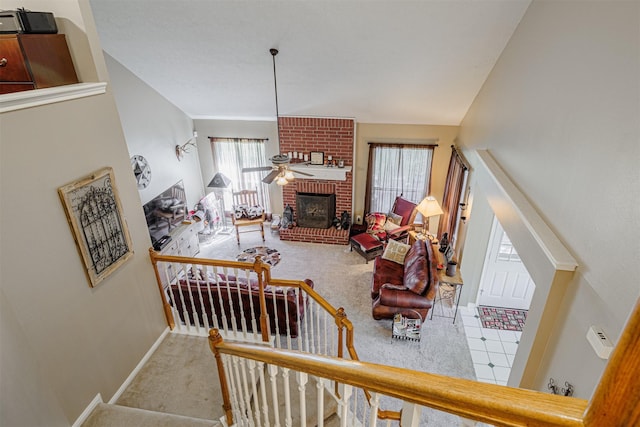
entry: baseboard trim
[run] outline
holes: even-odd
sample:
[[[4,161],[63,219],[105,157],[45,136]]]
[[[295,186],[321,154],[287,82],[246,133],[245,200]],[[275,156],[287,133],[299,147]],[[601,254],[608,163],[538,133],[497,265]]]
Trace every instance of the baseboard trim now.
[[[72,425],[72,427],[80,427],[88,418],[96,407],[101,403],[103,403],[102,395],[99,392]]]
[[[132,382],[135,377],[146,363],[170,331],[169,327],[167,327],[140,361],[127,378],[116,392],[108,402],[110,404],[115,404],[120,397],[124,391]]]

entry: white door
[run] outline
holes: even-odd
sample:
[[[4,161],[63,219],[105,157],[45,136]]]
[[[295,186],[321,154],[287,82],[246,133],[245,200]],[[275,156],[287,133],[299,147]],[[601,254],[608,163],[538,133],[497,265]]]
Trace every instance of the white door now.
[[[535,285],[510,240],[504,231],[498,220],[494,217],[492,232],[487,250],[487,254],[480,283],[477,305],[481,305],[519,309],[528,309],[535,289]]]

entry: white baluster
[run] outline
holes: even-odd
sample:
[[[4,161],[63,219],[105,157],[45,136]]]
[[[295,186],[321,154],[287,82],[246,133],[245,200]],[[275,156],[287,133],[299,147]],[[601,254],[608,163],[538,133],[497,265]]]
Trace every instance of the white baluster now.
[[[323,383],[321,377],[315,377],[316,382],[317,398],[317,427],[324,427],[324,388]]]
[[[241,362],[239,366],[242,382],[242,389],[246,410],[247,418],[249,425],[253,426],[253,420],[251,416],[251,400],[250,387],[247,380],[247,365],[250,360],[248,359],[241,359]]]
[[[312,317],[314,300],[308,297],[308,305],[304,307],[306,312],[304,317],[305,329],[308,332],[304,334],[305,344],[304,351],[310,352],[309,339],[310,335],[313,335],[312,326],[313,328],[313,319],[309,319],[309,317]]]
[[[418,427],[420,422],[421,406],[408,402],[404,401],[401,413],[400,425],[408,427]]]
[[[267,367],[270,379],[271,386],[272,400],[271,404],[274,409],[274,427],[280,427],[279,414],[279,410],[277,386],[277,378],[278,366],[269,364]]]
[[[267,324],[269,328],[269,334],[270,338],[274,333],[275,345],[277,348],[281,348],[281,344],[280,327],[278,319],[278,312],[277,299],[276,288],[273,288],[273,291],[271,293],[271,297],[272,311],[274,319],[274,327],[275,331],[271,331],[271,323],[269,318]]]
[[[246,339],[248,334],[247,326],[247,322],[244,305],[244,301],[242,297],[242,289],[240,285],[241,281],[239,276],[240,272],[238,269],[234,269],[237,280],[237,285],[236,289],[237,299],[239,306],[239,310],[241,329],[243,338]],[[246,284],[247,288],[251,288],[250,287],[249,277],[247,273],[247,270],[243,270],[245,273]]]
[[[341,384],[340,391],[340,397],[339,406],[338,410],[340,411],[340,421],[341,427],[345,427],[349,426],[348,422],[349,402],[352,394],[353,388],[351,385],[345,384]]]
[[[287,297],[291,288],[287,287],[288,288],[283,288],[284,298],[284,305],[286,324],[286,333],[287,349],[291,350],[291,327],[289,313],[289,306]],[[294,294],[295,296],[295,291]]]
[[[234,307],[232,294],[231,293],[231,284],[227,267],[223,268],[226,279],[225,283],[226,285],[226,290],[227,296],[229,303],[228,305],[230,309],[230,313],[229,314],[231,322],[231,328],[233,332],[234,337],[237,338],[238,332],[237,324]],[[238,286],[237,280],[237,276],[235,285]]]
[[[213,324],[213,327],[220,330],[221,329],[218,321],[218,317],[215,309],[214,300],[214,295],[212,291],[212,285],[217,288],[218,279],[214,272],[210,272],[207,267],[203,266],[203,270],[206,278],[207,288],[208,302],[211,309],[211,315],[212,319],[210,319]]]
[[[306,401],[305,397],[306,393],[306,385],[308,381],[308,374],[301,372],[296,372],[296,380],[298,385],[299,401],[300,409],[299,407],[300,413],[300,423],[301,427],[306,427]]]
[[[226,314],[226,310],[224,308],[224,304],[222,294],[223,290],[222,289],[224,282],[228,282],[226,278],[222,282],[218,271],[218,267],[214,267],[214,271],[217,282],[216,290],[217,290],[218,301],[220,309],[220,313],[222,322],[221,329],[228,333],[229,329],[229,321]]]
[[[248,359],[249,371],[251,383],[252,391],[252,395],[254,399],[254,404],[253,415],[255,419],[255,424],[257,427],[261,427],[260,412],[261,408],[260,399],[256,386],[258,379],[256,376],[256,370],[258,365],[254,360]],[[262,363],[260,363],[259,369],[262,369]]]
[[[292,418],[291,403],[290,388],[289,377],[290,369],[286,368],[282,368],[282,372],[284,389],[285,411],[285,427],[292,427]]]
[[[303,322],[300,313],[301,313],[300,300],[300,295],[302,294],[302,290],[300,288],[296,288],[295,291],[296,316],[298,330],[297,341],[297,346],[298,344],[297,350],[302,351],[302,335],[305,334],[306,336],[306,331],[303,327]],[[304,302],[303,305],[304,308]]]
[[[242,414],[240,410],[236,392],[235,379],[233,372],[232,364],[233,356],[222,355],[224,366],[225,373],[226,375],[230,401],[231,404],[233,417],[235,421],[241,420]]]
[[[269,406],[267,401],[266,386],[266,381],[264,373],[265,368],[263,362],[259,362],[259,366],[260,368],[259,372],[260,380],[260,390],[263,404],[262,405],[264,425],[269,426],[270,425],[269,418],[269,409],[268,411]]]
[[[376,426],[377,416],[378,411],[379,407],[379,400],[380,398],[378,393],[372,393],[370,401],[370,406],[371,408],[369,416],[369,425],[372,426]]]
[[[250,287],[250,282],[249,270],[245,270],[248,287],[247,285],[249,295],[249,299],[251,322],[252,329],[254,340],[257,340],[258,334],[258,330],[257,321],[255,315],[254,296],[254,292],[251,285]],[[259,291],[255,291],[257,292],[259,296]]]
[[[198,299],[197,303],[199,303],[201,310],[202,320],[201,318],[204,331],[200,331],[200,322],[196,322],[196,327],[198,328],[198,332],[202,332],[206,333],[210,328],[210,321],[209,321],[203,298],[201,285],[205,283],[206,279],[206,276],[200,277],[198,272],[203,270],[197,265],[192,265],[191,270],[192,274],[195,279],[197,292],[198,294]]]
[[[240,409],[242,413],[247,415],[247,408],[245,405],[245,401],[243,398],[243,390],[242,377],[240,371],[240,363],[242,359],[238,357],[233,357],[233,374],[235,382],[234,383],[235,389],[237,396],[237,400],[239,404]],[[244,415],[243,418],[248,416]]]

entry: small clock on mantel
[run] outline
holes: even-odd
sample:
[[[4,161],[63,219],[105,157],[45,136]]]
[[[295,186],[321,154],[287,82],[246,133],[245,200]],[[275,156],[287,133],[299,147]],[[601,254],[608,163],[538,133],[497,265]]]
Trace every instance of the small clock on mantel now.
[[[135,155],[131,157],[131,163],[132,167],[137,183],[138,189],[143,189],[147,187],[150,183],[151,179],[151,170],[147,160],[141,155]]]

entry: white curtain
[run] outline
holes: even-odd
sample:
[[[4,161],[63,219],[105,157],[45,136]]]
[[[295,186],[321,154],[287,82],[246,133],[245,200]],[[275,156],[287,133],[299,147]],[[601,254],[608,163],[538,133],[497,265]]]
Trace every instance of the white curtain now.
[[[395,198],[401,194],[407,200],[418,203],[427,195],[429,188],[433,149],[429,147],[419,146],[413,147],[405,145],[391,146],[387,145],[381,146],[372,146],[372,166],[371,180],[369,184],[370,196],[370,207],[369,212],[389,212],[393,205]]]
[[[231,191],[250,190],[257,190],[262,205],[267,212],[271,212],[268,185],[263,183],[262,178],[270,171],[242,172],[242,168],[269,166],[266,155],[264,140],[225,138],[227,139],[213,138],[211,143],[215,169],[231,179],[231,183],[224,193],[225,209],[229,210],[232,205]]]

